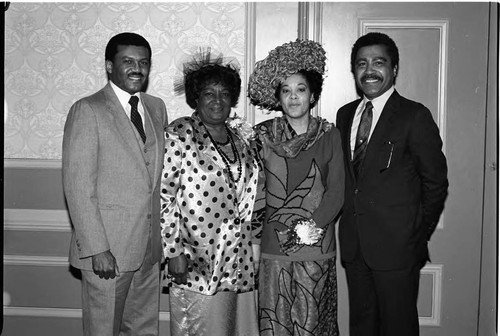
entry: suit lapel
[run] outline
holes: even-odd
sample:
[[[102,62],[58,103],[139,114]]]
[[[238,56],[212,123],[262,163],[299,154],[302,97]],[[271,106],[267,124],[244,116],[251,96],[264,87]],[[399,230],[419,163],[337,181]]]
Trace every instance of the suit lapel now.
[[[386,140],[387,135],[392,127],[399,104],[399,95],[395,90],[386,103],[370,139],[366,150],[366,154],[359,177],[361,179],[369,169],[370,165],[376,161],[379,150]]]
[[[130,154],[136,157],[137,162],[143,162],[144,160],[140,146],[137,140],[133,126],[119,101],[110,84],[108,83],[104,89],[106,109],[113,117],[116,124],[117,132],[121,135],[124,144],[130,148]],[[139,165],[145,170],[148,175],[146,167],[142,164]]]

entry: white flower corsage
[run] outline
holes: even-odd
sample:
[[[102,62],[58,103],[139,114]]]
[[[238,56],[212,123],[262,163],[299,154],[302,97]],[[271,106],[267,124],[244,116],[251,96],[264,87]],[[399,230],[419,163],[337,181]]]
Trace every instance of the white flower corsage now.
[[[227,119],[226,123],[229,128],[243,140],[244,140],[247,145],[249,145],[249,142],[254,139],[256,135],[252,127],[246,120],[246,118],[243,118],[236,114],[234,116]]]
[[[318,242],[321,238],[323,234],[323,229],[317,227],[315,221],[312,219],[299,219],[293,224],[293,228],[292,232],[296,237],[296,243],[300,245],[313,245]]]
[[[285,231],[279,233],[286,235],[286,240],[280,243],[281,250],[286,254],[291,253],[298,251],[301,247],[306,245],[309,246],[313,245],[320,241],[324,233],[323,229],[318,227],[313,219],[297,219],[292,221],[292,225]]]

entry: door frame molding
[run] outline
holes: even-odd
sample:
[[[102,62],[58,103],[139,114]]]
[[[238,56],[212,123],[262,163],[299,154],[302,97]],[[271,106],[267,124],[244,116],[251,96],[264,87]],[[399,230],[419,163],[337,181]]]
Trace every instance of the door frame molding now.
[[[500,259],[498,254],[499,234],[498,228],[499,216],[498,203],[499,199],[498,160],[498,131],[499,127],[498,120],[498,89],[499,73],[498,63],[499,51],[498,38],[499,20],[498,16],[499,10],[499,3],[489,3],[489,30],[487,96],[486,107],[485,140],[483,203],[482,236],[480,278],[480,288],[478,298],[478,319],[477,336],[495,336],[497,333],[499,320],[498,315],[498,304],[500,297],[498,290],[498,271],[500,267]]]

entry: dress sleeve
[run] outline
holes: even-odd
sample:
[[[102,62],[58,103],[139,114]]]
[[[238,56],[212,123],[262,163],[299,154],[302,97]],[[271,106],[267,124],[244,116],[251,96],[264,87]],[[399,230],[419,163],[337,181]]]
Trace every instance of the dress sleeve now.
[[[328,174],[324,193],[320,204],[312,215],[312,217],[318,226],[324,228],[336,218],[342,208],[344,200],[345,184],[345,174],[342,148],[340,134],[337,128],[332,128],[332,137],[331,135],[332,142],[331,146],[333,154],[328,164]]]
[[[262,142],[257,138],[252,144],[252,151],[256,159],[258,166],[258,170],[257,187],[254,205],[253,209],[251,222],[252,226],[252,242],[255,244],[260,244],[260,241],[262,234],[264,219],[265,215],[266,201],[265,178],[264,165],[262,158]]]
[[[182,162],[183,144],[175,133],[168,131],[165,134],[165,149],[164,162],[161,180],[161,219],[160,221],[164,255],[167,260],[183,254],[184,248],[181,239],[181,213],[177,199],[177,195],[180,188],[180,183]]]

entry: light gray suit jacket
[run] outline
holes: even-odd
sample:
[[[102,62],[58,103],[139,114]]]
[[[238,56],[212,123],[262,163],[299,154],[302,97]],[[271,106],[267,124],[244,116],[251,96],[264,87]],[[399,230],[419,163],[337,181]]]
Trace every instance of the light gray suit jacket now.
[[[155,140],[153,146],[148,149],[154,150],[154,160],[147,162],[144,157],[142,144],[138,140],[133,126],[109,83],[104,88],[92,95],[76,102],[71,108],[64,128],[63,149],[63,180],[64,190],[73,227],[69,258],[71,265],[79,269],[92,270],[92,256],[108,250],[115,256],[120,272],[137,270],[143,262],[148,241],[152,249],[152,263],[159,261],[161,257],[160,226],[160,177],[162,169],[164,150],[164,131],[168,123],[165,105],[161,99],[142,93],[141,98],[145,113],[145,123],[151,123]]]

